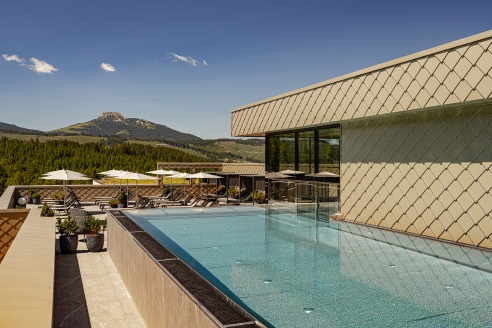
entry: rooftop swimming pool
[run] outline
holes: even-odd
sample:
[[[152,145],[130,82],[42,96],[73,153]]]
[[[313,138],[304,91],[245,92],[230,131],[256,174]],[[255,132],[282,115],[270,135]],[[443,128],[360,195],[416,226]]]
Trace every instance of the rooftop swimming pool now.
[[[124,212],[128,216],[155,238],[228,296],[244,307],[267,326],[276,327],[492,327],[492,253],[348,223],[318,221],[297,213],[286,207],[236,206],[238,207],[138,210]]]

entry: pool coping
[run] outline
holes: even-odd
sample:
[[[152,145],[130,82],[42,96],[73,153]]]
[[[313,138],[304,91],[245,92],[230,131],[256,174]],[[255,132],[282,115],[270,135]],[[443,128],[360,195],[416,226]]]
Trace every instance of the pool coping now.
[[[256,318],[228,297],[201,275],[183,261],[149,234],[120,210],[111,210],[107,212],[119,225],[123,230],[131,236],[133,240],[156,265],[192,300],[217,326],[226,328],[233,327],[244,327],[242,328],[257,327],[264,328],[265,326]],[[233,316],[242,315],[244,319],[242,322],[228,323],[224,323],[214,314],[214,310],[210,310],[214,304],[209,304],[201,297],[202,301],[199,300],[200,296],[197,290],[190,291],[179,280],[165,265],[167,261],[172,261],[180,266],[187,271],[185,273],[199,280],[202,285],[201,288],[209,289],[215,299],[219,298],[222,302],[222,307],[228,307],[224,310]],[[164,250],[165,258],[159,259],[151,253],[157,251],[150,248],[157,245]],[[151,241],[146,242],[139,241],[137,236],[143,236]],[[112,246],[108,243],[108,250]]]

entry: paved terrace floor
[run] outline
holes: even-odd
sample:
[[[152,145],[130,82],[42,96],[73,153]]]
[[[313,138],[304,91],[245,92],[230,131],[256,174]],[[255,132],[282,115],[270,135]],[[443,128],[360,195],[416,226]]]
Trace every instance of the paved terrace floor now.
[[[88,252],[82,235],[79,236],[79,242],[76,254],[61,254],[57,234],[55,264],[54,323],[53,327],[73,327],[82,328],[93,327],[110,328],[114,327],[123,328],[142,328],[146,327],[137,310],[106,249],[106,237],[103,251],[95,253]],[[85,202],[83,208],[89,211],[100,219],[106,219],[106,213],[100,212],[98,206]]]

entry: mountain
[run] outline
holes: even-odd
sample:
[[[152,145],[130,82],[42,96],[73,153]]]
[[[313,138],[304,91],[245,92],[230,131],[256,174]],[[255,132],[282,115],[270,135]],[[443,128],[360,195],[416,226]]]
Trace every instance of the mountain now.
[[[71,125],[67,127],[51,131],[51,133],[62,133],[79,134],[99,136],[112,135],[116,135],[127,138],[148,139],[171,140],[198,140],[202,139],[194,135],[180,132],[163,125],[157,124],[143,119],[135,118],[128,118],[117,112],[104,112],[97,118],[88,122]]]
[[[37,134],[37,135],[41,134],[45,134],[46,133],[38,130],[27,129],[12,124],[4,123],[0,122],[0,129],[1,131],[5,131],[17,133],[30,134]]]

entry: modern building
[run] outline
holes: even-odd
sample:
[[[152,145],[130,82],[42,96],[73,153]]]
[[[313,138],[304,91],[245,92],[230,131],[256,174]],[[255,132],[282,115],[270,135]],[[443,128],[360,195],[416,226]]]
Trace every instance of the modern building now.
[[[232,110],[231,125],[233,136],[252,137],[259,136],[266,137],[266,171],[297,169],[310,173],[326,170],[341,174],[340,193],[341,212],[349,220],[444,240],[491,249],[492,243],[492,30],[476,35],[260,101]]]

